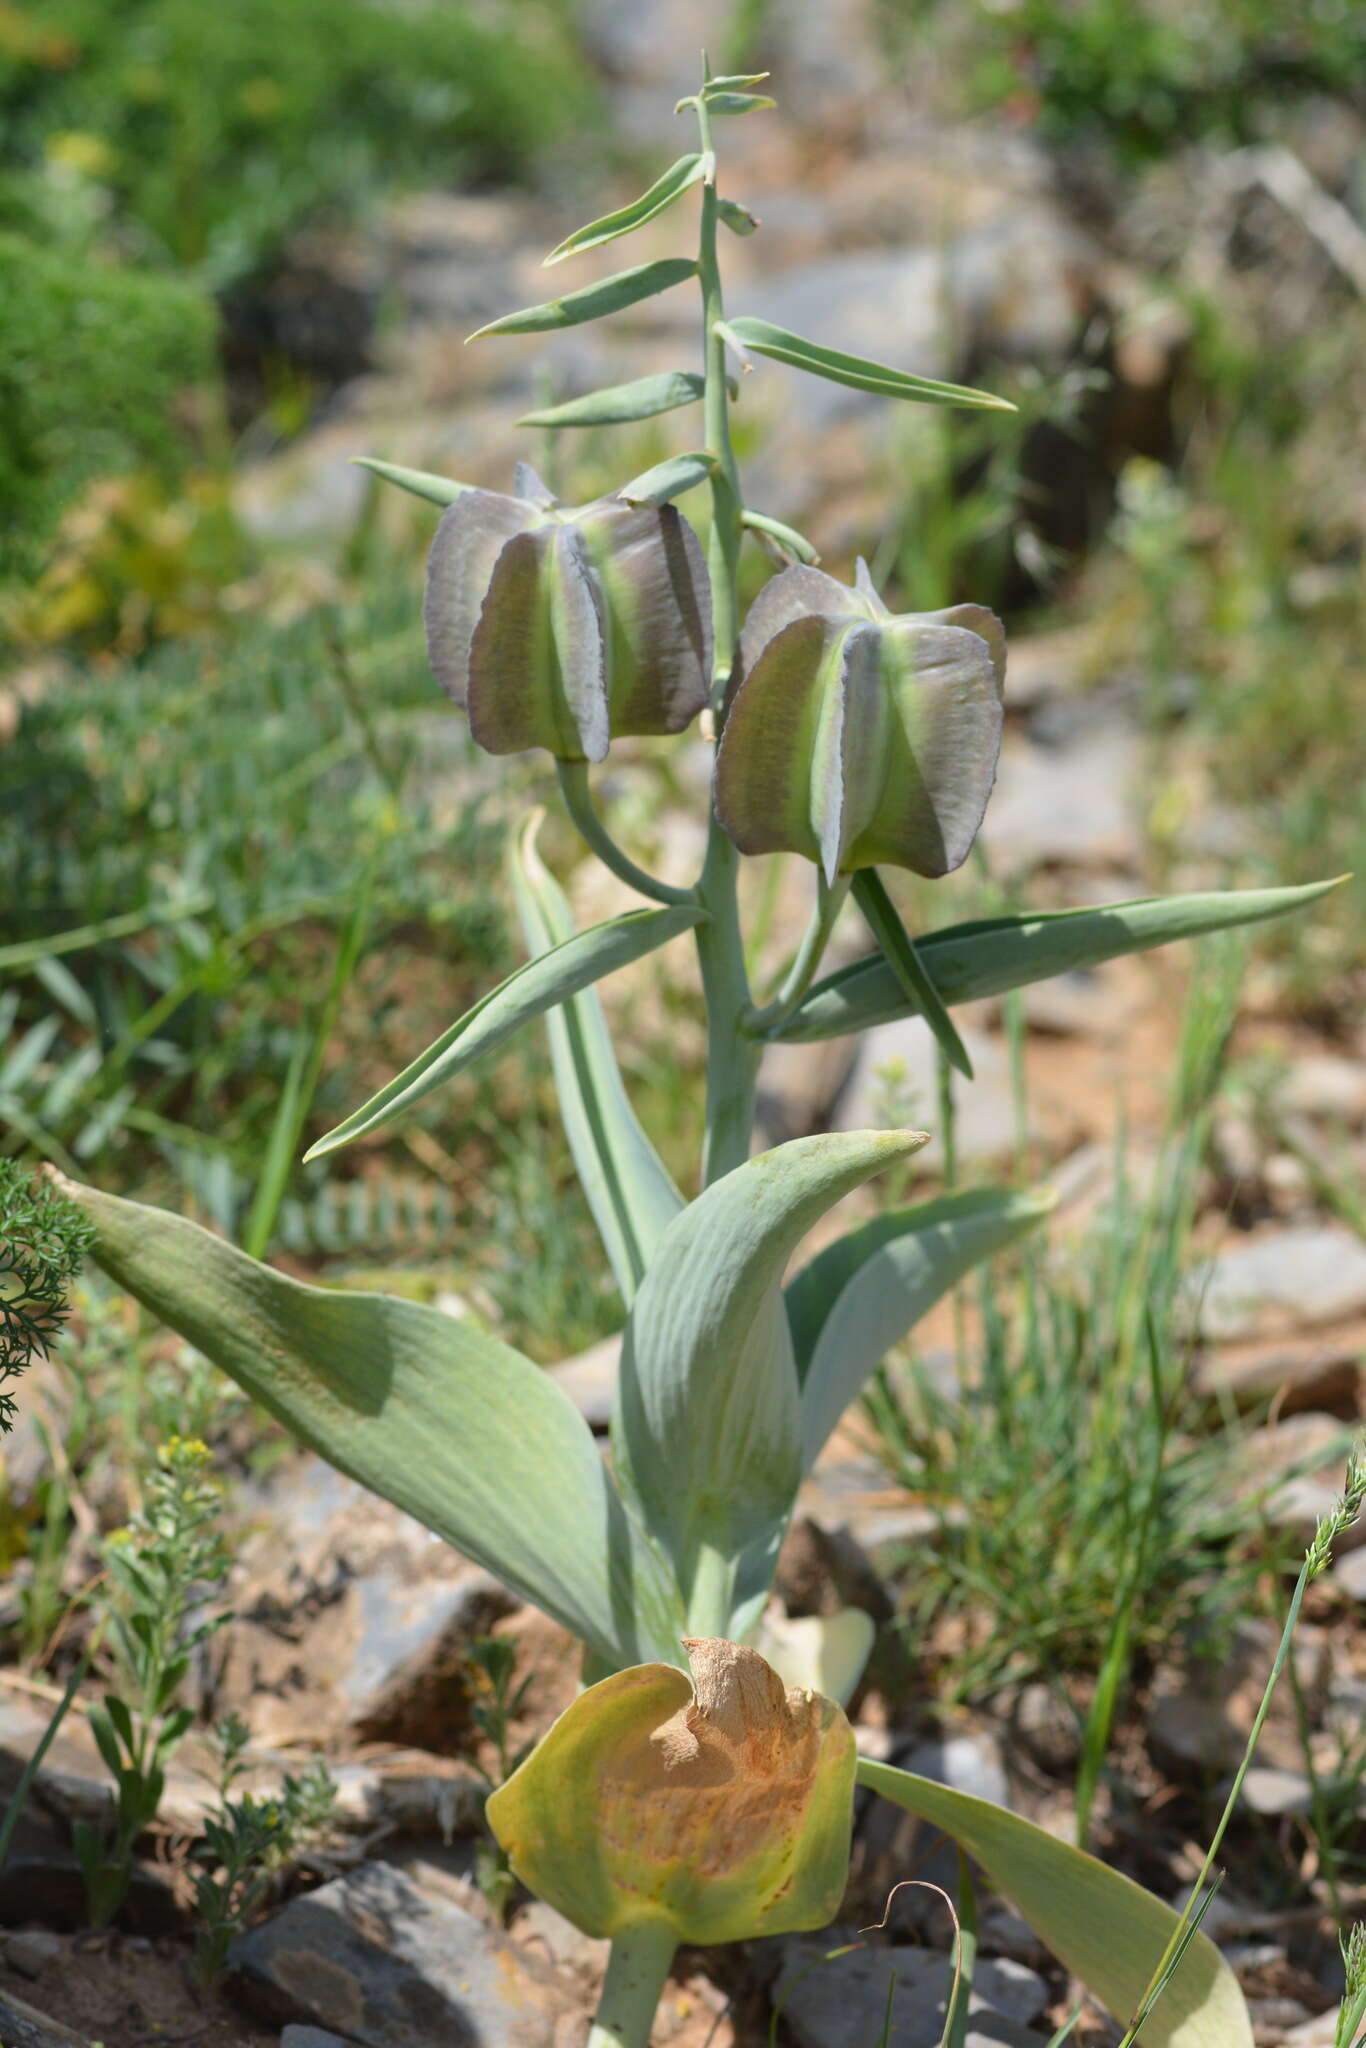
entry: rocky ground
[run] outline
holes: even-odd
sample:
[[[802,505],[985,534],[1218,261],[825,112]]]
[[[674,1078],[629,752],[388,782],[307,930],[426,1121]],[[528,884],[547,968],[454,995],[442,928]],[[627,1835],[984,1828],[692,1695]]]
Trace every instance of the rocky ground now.
[[[148,2048],[154,2042],[245,2048],[572,2048],[592,2007],[602,1951],[523,1898],[503,1925],[476,1882],[482,1799],[466,1652],[474,1636],[510,1633],[532,1678],[524,1732],[541,1730],[573,1693],[571,1643],[422,1529],[301,1456],[240,1493],[232,1624],[198,1673],[203,1706],[247,1715],[257,1788],[320,1746],[341,1788],[336,1828],[278,1888],[271,1914],[238,1944],[224,1993],[202,1998],[188,1987],[184,1850],[209,1801],[192,1744],[178,1758],[138,1885],[115,1933],[89,1936],[68,1847],[71,1819],[106,1809],[109,1783],[79,1709],[45,1758],[0,1893],[0,2038],[8,2048]],[[1186,319],[1142,270],[1143,215],[1074,204],[1038,147],[999,125],[946,133],[912,95],[888,93],[855,9],[802,1],[783,9],[776,58],[782,117],[730,124],[731,185],[762,218],[764,232],[731,248],[737,306],[819,335],[837,318],[844,345],[959,378],[986,354],[1056,372],[1105,364],[1078,446],[1037,435],[1023,471],[1058,493],[1036,522],[1041,544],[1083,545],[1125,454],[1161,452]],[[255,529],[301,551],[351,528],[368,486],[346,458],[361,450],[501,487],[524,444],[512,424],[548,369],[560,394],[693,360],[694,308],[685,295],[658,300],[606,331],[462,349],[471,327],[544,294],[540,252],[597,203],[569,165],[552,200],[432,191],[390,209],[380,229],[306,253],[358,315],[363,367],[293,449],[247,470],[240,503]],[[1366,1040],[1322,1037],[1278,1007],[1276,983],[1253,966],[1234,1050],[1274,1074],[1260,1109],[1222,1111],[1202,1187],[1191,1374],[1209,1404],[1261,1416],[1243,1451],[1274,1524],[1305,1536],[1340,1481],[1342,1427],[1359,1416],[1366,1329],[1366,1243],[1325,1187],[1359,1187],[1366,1162]],[[1218,884],[1244,825],[1203,786],[1173,860],[1154,874],[1149,824],[1159,800],[1132,662],[1102,629],[1025,638],[1011,649],[1008,737],[984,841],[995,881],[1039,906]],[[1060,1190],[1059,1240],[1079,1231],[1107,1189],[1121,1119],[1132,1164],[1152,1159],[1176,1045],[1184,962],[1157,955],[1046,983],[1025,995],[1031,1163]],[[841,1932],[679,1960],[656,2039],[680,2048],[759,2044],[777,1999],[787,2048],[872,2048],[895,1970],[898,2048],[935,2048],[950,1974],[936,1917],[903,1896],[888,1927],[836,1962],[806,1969]],[[1173,1648],[1147,1675],[1121,1735],[1131,1802],[1108,1817],[1107,1853],[1170,1899],[1196,1876],[1199,1799],[1237,1764],[1278,1632],[1249,1619],[1216,1663]],[[1261,2042],[1329,2048],[1341,1978],[1301,1824],[1312,1798],[1296,1716],[1280,1701],[1246,1791],[1259,1852],[1306,1863],[1298,1903],[1267,1908],[1234,1868],[1207,1922],[1243,1977]],[[876,460],[879,404],[765,364],[743,383],[754,497],[840,559],[875,530],[897,496],[892,465]],[[872,1752],[1069,1829],[1076,1720],[1037,1682],[944,1716],[910,1668],[858,1702],[861,1741]],[[790,1614],[853,1598],[887,1618],[934,1520],[850,1424],[810,1483],[779,1579]],[[764,1068],[762,1122],[770,1138],[876,1121],[888,1063],[922,1104],[934,1102],[932,1045],[920,1026],[888,1025],[854,1046],[783,1047]],[[683,0],[599,1],[595,28],[624,131],[653,144],[664,108],[690,84],[696,9]],[[1325,1760],[1360,1728],[1366,1700],[1366,1547],[1345,1546],[1298,1641],[1301,1686]],[[1039,2047],[1067,2008],[1067,1987],[1014,1915],[994,1905],[984,1919],[971,2046]],[[962,1014],[979,1080],[959,1098],[958,1169],[971,1176],[1016,1160],[1015,1104],[1000,1003]],[[847,1927],[869,1927],[899,1878],[937,1876],[943,1852],[886,1808],[861,1814]],[[0,1668],[0,1765],[10,1788],[43,1733],[54,1688]],[[604,1427],[616,1354],[610,1341],[559,1370],[594,1427]],[[651,822],[664,867],[687,868],[696,816],[663,803]],[[617,907],[616,885],[579,871],[579,909]],[[674,252],[667,218],[630,259]],[[673,786],[706,777],[694,749]],[[619,1000],[649,1001],[644,975]]]

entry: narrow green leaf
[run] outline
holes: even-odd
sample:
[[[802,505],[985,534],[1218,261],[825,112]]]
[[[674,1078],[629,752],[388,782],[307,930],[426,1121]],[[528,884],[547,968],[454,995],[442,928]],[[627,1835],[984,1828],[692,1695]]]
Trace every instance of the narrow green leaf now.
[[[809,566],[817,565],[821,558],[814,545],[795,529],[776,518],[747,509],[742,513],[741,522],[743,527],[772,540],[788,554],[800,562]]]
[[[692,259],[666,259],[629,269],[562,297],[503,316],[466,337],[469,341],[494,335],[542,332],[565,328],[604,317],[667,290],[696,275],[697,265]]]
[[[1036,1226],[1055,1204],[1051,1192],[1028,1194],[989,1189],[949,1195],[879,1216],[838,1238],[802,1268],[784,1291],[802,1396],[805,1465],[810,1469],[838,1422],[882,1360],[944,1294],[976,1266]]]
[[[859,1759],[858,1782],[952,1837],[982,1868],[990,1882],[1029,1923],[1066,1969],[1075,1973],[1121,2022],[1134,2010],[1179,1918],[1171,1909],[1123,1875],[1007,1810],[887,1765]],[[1144,2032],[1145,2048],[1254,2048],[1247,2006],[1233,1973],[1207,1936],[1194,1941]]]
[[[106,1766],[117,1781],[123,1774],[125,1767],[124,1760],[106,1711],[98,1705],[91,1705],[87,1711],[87,1723]]]
[[[593,427],[632,422],[666,413],[702,399],[705,389],[705,378],[694,373],[666,372],[588,393],[571,401],[525,414],[516,422],[520,426],[548,428]]]
[[[767,71],[751,74],[719,75],[708,79],[702,90],[702,97],[709,99],[713,93],[727,91],[749,91],[765,82],[772,74]]]
[[[958,405],[1012,412],[1018,410],[1011,402],[995,396],[945,382],[922,378],[873,361],[825,347],[759,318],[744,316],[728,320],[729,331],[743,347],[844,386],[882,396],[935,404]]]
[[[775,109],[777,101],[768,95],[729,91],[719,91],[705,90],[703,97],[710,113],[727,116],[737,116],[756,111]]]
[[[716,461],[707,451],[691,451],[664,460],[619,489],[616,495],[630,505],[660,507],[712,477]]]
[[[989,996],[1171,942],[1273,918],[1306,907],[1340,885],[1340,878],[1296,887],[1206,893],[1128,901],[1097,907],[978,920],[922,935],[917,953],[942,1001],[950,1005]],[[872,954],[820,980],[773,1038],[785,1042],[815,1042],[920,1013],[884,959]]]
[[[424,1305],[382,1295],[308,1286],[287,1278],[183,1218],[69,1183],[66,1190],[96,1225],[94,1256],[112,1279],[219,1366],[318,1455],[418,1520],[581,1637],[615,1666],[651,1657],[679,1660],[677,1598],[653,1550],[634,1528],[581,1415],[548,1374],[477,1327]]]
[[[873,937],[906,996],[924,1018],[949,1064],[970,1081],[974,1076],[970,1058],[940,996],[875,869],[863,869],[853,875],[852,892]]]
[[[613,1427],[618,1469],[630,1469],[649,1528],[673,1558],[686,1588],[703,1549],[732,1562],[751,1546],[764,1547],[785,1522],[800,1477],[802,1426],[795,1362],[780,1293],[783,1268],[807,1229],[843,1195],[927,1142],[923,1133],[859,1132],[799,1139],[746,1162],[711,1185],[672,1222],[661,1238],[626,1326]]]
[[[574,935],[542,957],[527,963],[476,1004],[410,1065],[305,1154],[307,1160],[321,1157],[383,1125],[512,1035],[526,1022],[704,920],[705,912],[693,903],[630,912]]]
[[[680,158],[643,194],[628,204],[577,230],[558,245],[544,261],[547,266],[557,263],[572,255],[601,245],[637,229],[667,209],[706,174],[706,161],[700,153],[691,153]]]
[[[757,217],[745,207],[728,199],[720,198],[717,203],[718,213],[723,223],[734,233],[743,238],[756,232],[761,223]]]
[[[476,488],[435,474],[413,470],[368,457],[355,457],[351,460],[358,466],[364,467],[380,478],[434,504],[446,506]]]
[[[183,901],[153,906],[140,911],[125,913],[42,938],[24,941],[0,949],[0,973],[26,970],[45,960],[125,937],[134,936],[150,928],[196,918],[212,909],[214,900],[207,892],[197,892]]]
[[[546,1021],[559,1104],[575,1167],[624,1300],[629,1308],[663,1232],[684,1206],[683,1199],[635,1115],[623,1084],[599,997],[590,987],[546,1013]],[[572,938],[574,929],[567,901],[540,859],[535,842],[543,813],[535,812],[517,836],[513,865],[514,891],[528,949],[537,957],[548,953]]]

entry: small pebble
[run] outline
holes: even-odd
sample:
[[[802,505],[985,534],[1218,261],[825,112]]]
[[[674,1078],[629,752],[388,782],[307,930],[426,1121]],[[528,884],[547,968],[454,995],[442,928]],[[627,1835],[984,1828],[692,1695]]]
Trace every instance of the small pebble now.
[[[42,1930],[16,1932],[6,1938],[4,1946],[5,1959],[11,1969],[25,1978],[36,1979],[61,1958],[64,1945],[58,1935]]]

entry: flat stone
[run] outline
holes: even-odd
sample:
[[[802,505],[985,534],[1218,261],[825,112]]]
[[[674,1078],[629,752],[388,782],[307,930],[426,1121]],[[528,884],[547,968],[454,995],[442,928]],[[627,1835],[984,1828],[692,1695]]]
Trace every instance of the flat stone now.
[[[296,1897],[277,1915],[235,1942],[231,1958],[244,1995],[264,2018],[276,2022],[295,2021],[330,2029],[362,2048],[551,2048],[554,2030],[554,2001],[514,1948],[461,1905],[423,1890],[393,1865],[371,1862],[309,1894]]]
[[[1320,1521],[1334,1509],[1343,1491],[1351,1432],[1337,1417],[1311,1410],[1288,1416],[1251,1432],[1239,1446],[1235,1462],[1235,1497],[1253,1503],[1268,1521],[1307,1547]],[[1366,1540],[1366,1529],[1360,1521],[1339,1536],[1336,1547],[1339,1556],[1360,1547]]]
[[[1143,855],[1143,837],[1135,794],[1142,772],[1142,742],[1135,732],[1119,724],[1080,734],[1068,744],[1045,748],[1020,735],[1007,733],[994,792],[983,825],[983,841],[991,858],[1012,871],[1044,864],[1139,865]]]
[[[1197,1395],[1214,1399],[1230,1397],[1236,1402],[1260,1405],[1275,1397],[1277,1413],[1283,1417],[1308,1409],[1340,1408],[1350,1411],[1356,1407],[1366,1349],[1366,1322],[1360,1319],[1325,1333],[1296,1333],[1235,1341],[1207,1351],[1198,1358],[1190,1378]]]
[[[1279,1630],[1259,1620],[1239,1624],[1226,1651],[1205,1657],[1192,1652],[1159,1667],[1154,1678],[1148,1720],[1148,1743],[1157,1762],[1177,1776],[1219,1774],[1234,1770],[1243,1757],[1252,1721],[1268,1680],[1279,1641]],[[1259,1743],[1258,1766],[1297,1771],[1303,1767],[1303,1754],[1292,1690],[1287,1681],[1276,1688]],[[1291,1648],[1302,1687],[1314,1715],[1326,1695],[1330,1670],[1327,1644],[1322,1632],[1302,1625]]]
[[[19,1931],[6,1937],[4,1943],[4,1958],[7,1965],[19,1974],[30,1979],[37,1979],[62,1958],[64,1945],[58,1936],[48,1931],[35,1929]]]
[[[840,1943],[833,1930],[814,1936],[793,1937],[784,1943],[785,1960],[773,1994],[796,2048],[866,2048],[879,2037],[886,2015],[889,1978],[895,1980],[891,2027],[897,2048],[939,2048],[954,1971],[952,1959],[921,1947],[860,1948],[826,1962],[820,1959]],[[969,2038],[1001,2048],[1033,2048],[1042,2038],[1025,2024],[1045,2009],[1048,1993],[1043,1980],[1034,1972],[1006,1957],[978,1961],[970,2004]]]
[[[281,2031],[279,2048],[351,2048],[351,2044],[344,2037],[326,2029],[307,2024],[289,2023]]]
[[[1254,1764],[1249,1769],[1244,1779],[1241,1798],[1252,1811],[1265,1816],[1302,1815],[1310,1813],[1313,1805],[1313,1794],[1310,1780],[1305,1773]]]
[[[1360,1547],[1337,1559],[1332,1569],[1328,1582],[1352,1599],[1366,1603],[1366,1547]]]
[[[1302,2022],[1281,2035],[1281,2048],[1333,2048],[1336,2040],[1340,2008],[1335,2007]]]
[[[262,1744],[354,1740],[383,1741],[449,1754],[457,1752],[470,1725],[464,1673],[468,1645],[519,1605],[507,1589],[417,1522],[311,1456],[286,1467],[259,1493],[230,1587],[236,1622],[216,1643],[220,1661],[213,1683],[215,1712],[237,1708]]]
[[[1366,1245],[1352,1230],[1333,1224],[1303,1226],[1260,1235],[1224,1250],[1191,1276],[1190,1289],[1202,1335],[1216,1340],[1249,1337],[1271,1326],[1288,1327],[1326,1324],[1366,1312]]]
[[[1303,1056],[1294,1062],[1276,1092],[1276,1105],[1288,1112],[1310,1117],[1320,1117],[1357,1125],[1366,1120],[1366,1063],[1340,1055],[1320,1052]]]

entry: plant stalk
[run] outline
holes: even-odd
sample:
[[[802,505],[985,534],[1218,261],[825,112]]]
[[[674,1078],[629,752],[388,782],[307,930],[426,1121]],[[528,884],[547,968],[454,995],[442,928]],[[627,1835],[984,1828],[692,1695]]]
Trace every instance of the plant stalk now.
[[[713,812],[698,895],[709,914],[708,922],[697,927],[696,940],[708,1025],[706,1120],[702,1181],[705,1187],[743,1163],[749,1156],[760,1048],[744,1028],[750,997],[737,899],[739,855]],[[714,647],[711,707],[717,741],[723,729],[727,694],[734,671],[739,637],[738,565],[743,504],[730,434],[725,342],[716,329],[725,316],[717,249],[718,199],[714,170],[703,186],[698,267],[703,303],[705,447],[715,460],[711,483],[712,517],[709,551]],[[697,111],[702,151],[712,154],[709,113],[700,99]]]
[[[613,839],[593,806],[586,762],[556,760],[558,779],[570,815],[585,841],[607,868],[630,887],[649,898],[666,905],[684,904],[693,900],[693,892],[663,882],[636,864]]]
[[[674,1928],[663,1919],[644,1919],[621,1929],[613,1938],[601,1996],[586,2048],[649,2048],[651,2028],[676,1947]]]

